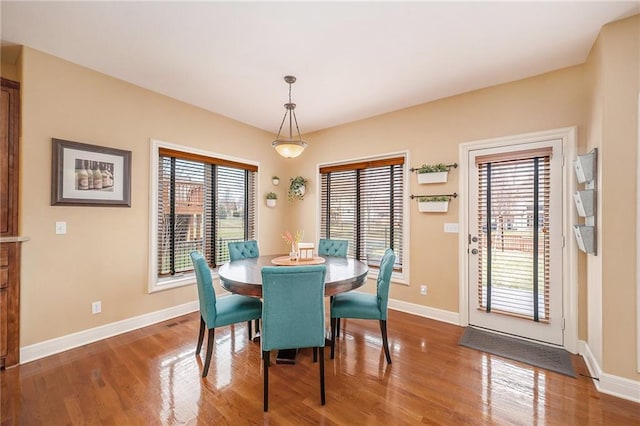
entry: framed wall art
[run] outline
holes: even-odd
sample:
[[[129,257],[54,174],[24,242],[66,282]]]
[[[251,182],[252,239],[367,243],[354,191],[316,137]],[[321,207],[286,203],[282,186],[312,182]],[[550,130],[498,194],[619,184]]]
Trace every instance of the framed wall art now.
[[[51,205],[92,206],[110,206],[131,207],[131,151],[117,149],[52,138],[52,172]]]

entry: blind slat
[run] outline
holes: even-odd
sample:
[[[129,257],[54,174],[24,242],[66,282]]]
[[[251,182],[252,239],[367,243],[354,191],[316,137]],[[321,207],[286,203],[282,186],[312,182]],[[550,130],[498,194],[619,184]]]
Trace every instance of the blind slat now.
[[[159,159],[158,188],[158,276],[165,276],[193,270],[189,254],[192,250],[197,250],[202,252],[210,265],[214,267],[228,260],[227,242],[231,241],[253,239],[255,235],[255,173],[245,167],[235,167],[238,163],[228,166],[230,162],[161,148]]]
[[[550,161],[551,149],[523,151],[501,155],[480,156],[476,158],[480,182],[478,210],[479,262],[478,300],[481,307],[488,308],[488,287],[490,282],[491,291],[490,310],[530,318],[535,318],[535,307],[540,320],[549,321],[549,230]],[[534,271],[534,232],[537,232],[538,271]],[[538,222],[536,227],[533,208],[535,191],[538,191]],[[534,275],[537,275],[539,286],[537,308],[534,303]],[[538,182],[533,182],[536,170],[538,175]],[[540,157],[536,168],[535,156]]]
[[[377,266],[385,249],[391,247],[396,254],[395,270],[402,270],[403,221],[404,171],[404,157],[393,158],[321,167],[321,238],[345,239],[349,241],[349,256],[368,261],[370,266]]]

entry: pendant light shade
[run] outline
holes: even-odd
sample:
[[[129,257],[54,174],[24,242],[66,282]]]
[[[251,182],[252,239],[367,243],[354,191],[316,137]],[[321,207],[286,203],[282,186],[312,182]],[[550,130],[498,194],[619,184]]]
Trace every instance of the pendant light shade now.
[[[272,145],[280,155],[286,158],[294,158],[299,156],[307,146],[307,142],[302,140],[295,113],[296,104],[291,102],[291,85],[296,81],[296,77],[292,76],[285,76],[284,79],[287,84],[289,84],[289,102],[284,104],[285,109],[285,113],[281,122],[276,139],[272,143]],[[283,125],[288,118],[289,132],[289,138],[281,137],[281,133]],[[293,126],[294,122],[297,133],[297,139],[293,139]]]

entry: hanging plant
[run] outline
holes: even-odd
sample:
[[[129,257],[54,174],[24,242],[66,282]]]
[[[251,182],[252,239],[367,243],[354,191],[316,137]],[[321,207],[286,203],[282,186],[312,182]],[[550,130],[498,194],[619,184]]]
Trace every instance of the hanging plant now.
[[[266,203],[268,207],[275,207],[277,198],[277,194],[273,192],[268,192],[266,195]]]
[[[290,178],[290,184],[288,193],[288,197],[289,201],[293,201],[295,198],[302,200],[306,192],[306,188],[307,180],[301,176],[298,176]]]

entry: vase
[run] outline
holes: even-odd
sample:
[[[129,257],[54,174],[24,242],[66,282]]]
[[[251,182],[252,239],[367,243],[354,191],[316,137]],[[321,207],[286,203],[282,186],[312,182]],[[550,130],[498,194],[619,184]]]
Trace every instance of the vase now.
[[[297,244],[293,243],[291,246],[291,251],[289,254],[290,260],[295,261],[297,261],[299,258],[299,253],[298,249]]]

